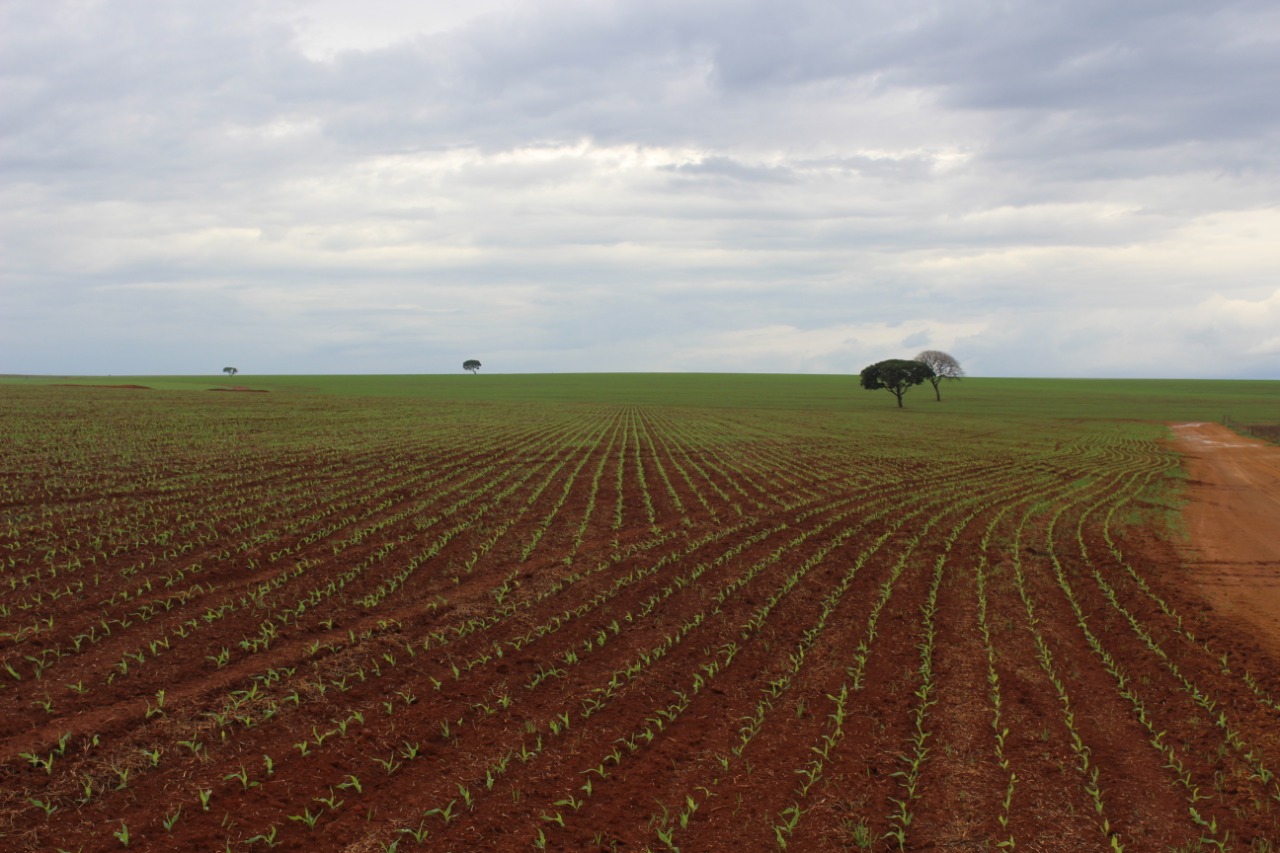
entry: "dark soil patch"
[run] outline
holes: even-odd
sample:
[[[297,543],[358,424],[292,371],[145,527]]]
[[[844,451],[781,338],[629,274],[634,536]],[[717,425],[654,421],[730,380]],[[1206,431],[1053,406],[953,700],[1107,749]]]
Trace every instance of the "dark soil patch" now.
[[[149,386],[145,386],[133,384],[122,384],[118,385],[96,384],[66,383],[54,383],[55,387],[80,387],[103,388],[119,389],[138,390],[151,390]]]

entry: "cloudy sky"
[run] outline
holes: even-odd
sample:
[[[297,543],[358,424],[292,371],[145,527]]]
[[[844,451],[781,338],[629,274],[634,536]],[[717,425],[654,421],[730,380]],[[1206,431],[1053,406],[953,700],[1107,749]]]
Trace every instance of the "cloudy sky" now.
[[[486,371],[736,371],[844,373],[931,347],[952,352],[972,375],[1280,378],[1280,3],[1201,0],[472,0],[466,13],[453,0],[5,0],[0,22],[0,373],[216,373],[229,364],[247,373],[459,373],[463,359],[480,358]]]

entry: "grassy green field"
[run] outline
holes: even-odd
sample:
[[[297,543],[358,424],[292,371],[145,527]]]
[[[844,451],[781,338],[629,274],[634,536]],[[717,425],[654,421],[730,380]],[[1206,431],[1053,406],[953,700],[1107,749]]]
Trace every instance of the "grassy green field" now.
[[[0,388],[58,384],[109,385],[137,384],[159,391],[202,391],[234,385],[279,394],[411,398],[457,402],[588,403],[758,409],[811,410],[832,413],[881,413],[885,417],[928,418],[1070,418],[1154,421],[1222,420],[1225,415],[1244,423],[1274,423],[1280,420],[1280,382],[1252,380],[1161,380],[974,378],[943,385],[943,403],[937,403],[929,386],[914,389],[906,396],[906,408],[898,413],[889,394],[861,390],[856,376],[826,375],[673,373],[565,373],[561,374],[236,376],[232,381],[219,376],[10,377],[0,379]]]

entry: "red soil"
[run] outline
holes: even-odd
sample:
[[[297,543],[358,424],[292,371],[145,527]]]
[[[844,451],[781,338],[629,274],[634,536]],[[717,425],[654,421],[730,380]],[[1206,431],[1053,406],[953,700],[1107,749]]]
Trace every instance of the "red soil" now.
[[[1277,789],[1251,762],[1280,753],[1275,656],[1187,587],[1174,548],[1146,528],[1111,529],[1106,511],[1172,462],[1154,443],[1093,448],[1068,442],[1021,456],[888,457],[821,424],[801,442],[766,418],[741,425],[631,409],[534,410],[478,430],[470,418],[424,429],[436,409],[413,409],[403,436],[347,440],[360,421],[341,418],[333,444],[282,448],[269,403],[206,398],[203,419],[226,417],[237,435],[208,453],[157,452],[154,469],[101,456],[53,470],[36,453],[14,462],[5,555],[0,679],[0,846],[7,850],[118,851],[127,826],[130,850],[376,851],[399,839],[399,851],[575,850],[664,850],[663,834],[684,851],[805,850],[890,849],[899,801],[911,811],[905,850],[989,849],[1012,835],[1021,851],[1109,850],[1111,831],[1132,851],[1164,851],[1200,838],[1188,802],[1242,847],[1280,835],[1280,814],[1268,804]],[[1180,775],[1151,740],[1159,732],[1183,768]],[[921,736],[927,750],[914,778],[908,760]],[[149,419],[147,436],[184,434]],[[1001,722],[995,726],[991,673],[997,676]],[[815,783],[797,789],[824,747]],[[796,826],[777,835],[795,805]]]
[[[1176,446],[1186,457],[1191,480],[1184,514],[1192,545],[1185,558],[1194,568],[1191,576],[1204,596],[1228,619],[1243,623],[1242,627],[1280,655],[1280,447],[1241,436],[1220,425],[1209,423],[1175,424]]]
[[[139,390],[151,390],[149,386],[145,386],[134,384],[122,384],[118,385],[98,384],[55,383],[52,383],[53,387],[81,387],[104,388]]]

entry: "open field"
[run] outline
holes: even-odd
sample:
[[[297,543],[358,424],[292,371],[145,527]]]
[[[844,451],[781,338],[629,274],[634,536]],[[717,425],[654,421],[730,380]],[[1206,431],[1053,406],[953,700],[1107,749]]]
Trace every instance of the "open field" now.
[[[205,391],[212,388],[241,387],[275,393],[413,399],[426,402],[575,403],[802,410],[847,414],[881,412],[885,395],[861,391],[856,376],[765,374],[495,374],[348,376],[182,376],[30,377],[0,376],[0,388],[69,384],[113,386],[142,385],[151,389]],[[1034,379],[966,378],[961,386],[945,385],[948,419],[963,414],[984,418],[1093,418],[1159,421],[1221,420],[1225,414],[1247,424],[1280,422],[1280,383],[1269,381]],[[932,401],[932,391],[926,387],[912,390],[906,397],[907,408],[917,410],[917,416],[944,415],[924,404]]]
[[[1164,421],[1276,422],[1280,383],[976,380],[908,394],[906,410],[844,376],[585,375],[234,378],[234,384],[268,393],[206,393],[226,378],[146,377],[0,381],[0,824],[3,850],[627,850],[1276,850],[1280,838],[1280,655],[1209,605],[1183,562],[1177,506],[1187,475]]]

